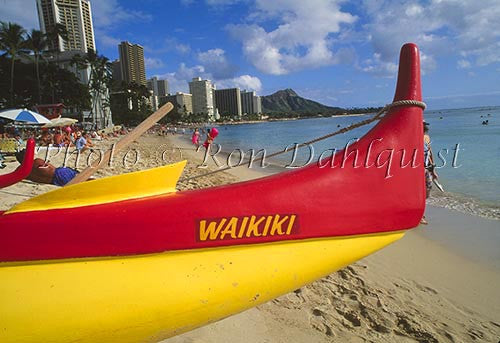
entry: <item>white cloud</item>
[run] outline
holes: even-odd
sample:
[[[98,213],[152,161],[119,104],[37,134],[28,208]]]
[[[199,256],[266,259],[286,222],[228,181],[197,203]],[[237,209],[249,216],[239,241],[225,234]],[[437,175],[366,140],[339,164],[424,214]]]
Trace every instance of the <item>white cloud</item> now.
[[[16,23],[20,25],[28,31],[31,31],[31,29],[40,29],[36,5],[36,1],[16,0],[10,0],[6,1],[0,1],[0,20],[3,21]]]
[[[195,0],[181,0],[181,4],[184,6],[189,6],[193,4],[194,2],[195,4]]]
[[[483,66],[500,61],[500,26],[497,21],[500,16],[500,2],[496,0],[469,1],[465,0],[403,1],[388,0],[384,1],[367,1],[363,3],[367,16],[368,23],[364,27],[376,53],[380,54],[380,60],[384,62],[394,61],[397,57],[400,47],[406,42],[416,42],[422,50],[427,53],[429,65],[434,61],[435,56],[443,56],[451,54],[456,54],[466,58],[470,66]],[[463,63],[459,61],[459,67],[464,67]]]
[[[212,75],[214,79],[226,79],[234,77],[238,69],[236,65],[230,63],[227,59],[225,55],[225,51],[219,48],[211,49],[204,52],[198,53],[198,59],[204,67],[206,71]]]
[[[162,38],[162,42],[153,46],[147,45],[144,46],[145,51],[151,54],[162,54],[174,51],[182,55],[188,54],[191,50],[191,46],[185,43],[181,43],[174,37],[168,37],[166,38]]]
[[[471,67],[471,63],[469,61],[465,60],[459,60],[457,63],[457,67],[460,69],[467,69]]]
[[[191,49],[190,45],[186,44],[179,43],[175,45],[175,50],[181,54],[186,54],[190,52],[191,50]]]
[[[264,18],[277,20],[279,24],[274,29],[268,31],[257,24],[250,24],[228,25],[227,28],[234,38],[242,42],[244,54],[256,68],[265,73],[278,75],[300,70],[319,67],[338,63],[339,59],[332,49],[332,35],[340,32],[341,24],[351,24],[355,22],[356,17],[346,12],[342,12],[339,5],[340,1],[334,0],[277,0],[273,1],[261,0],[256,0],[255,5],[258,12],[251,17],[260,19]]]
[[[101,45],[108,47],[117,47],[121,42],[122,41],[118,38],[113,37],[100,30],[96,30],[96,38]]]
[[[110,27],[129,21],[135,21],[138,25],[142,21],[152,21],[152,15],[140,11],[136,11],[124,8],[118,2],[118,0],[99,0],[91,2],[93,19],[94,25],[98,28],[103,28]]]
[[[398,68],[398,63],[394,62],[386,62],[382,60],[380,53],[374,53],[372,58],[367,59],[362,62],[360,67],[359,67],[362,71],[370,73],[378,77],[388,78],[392,78],[397,76]],[[420,58],[421,70],[423,75],[435,69],[437,65],[436,61],[433,57],[428,55],[424,52],[420,50]]]
[[[421,69],[423,75],[424,75],[436,69],[437,65],[437,63],[435,59],[432,55],[428,55],[425,51],[420,51],[420,55]]]
[[[262,90],[262,84],[259,78],[254,76],[246,75],[242,75],[237,77],[236,77],[219,81],[217,81],[217,86],[219,89],[228,88],[233,88],[238,87],[242,90],[254,91],[258,93]]]
[[[374,53],[372,58],[364,60],[360,68],[362,71],[370,73],[380,77],[388,77],[386,78],[394,77],[397,73],[398,69],[398,65],[393,62],[385,62],[381,60],[381,53]]]
[[[232,5],[237,3],[241,1],[242,0],[206,0],[206,2],[208,5],[215,6],[223,6]]]
[[[216,85],[218,89],[238,87],[241,89],[253,90],[257,92],[262,91],[262,84],[259,78],[251,75],[244,75],[220,79],[215,79],[211,73],[206,70],[204,66],[200,65],[196,65],[191,67],[186,66],[184,63],[181,63],[177,71],[168,73],[161,75],[156,75],[160,78],[163,78],[169,81],[171,92],[178,92],[176,91],[189,92],[188,83],[195,77],[200,77],[203,79],[208,79],[213,81]]]
[[[146,57],[145,60],[145,67],[148,69],[156,69],[164,67],[164,66],[163,62],[159,59],[155,58],[150,58]]]
[[[209,78],[209,75],[205,71],[204,66],[198,65],[192,67],[188,67],[183,63],[181,63],[177,71],[173,72],[166,73],[161,75],[156,75],[162,79],[167,79],[169,82],[169,87],[172,94],[179,91],[184,92],[189,92],[188,83],[192,78],[196,77]]]

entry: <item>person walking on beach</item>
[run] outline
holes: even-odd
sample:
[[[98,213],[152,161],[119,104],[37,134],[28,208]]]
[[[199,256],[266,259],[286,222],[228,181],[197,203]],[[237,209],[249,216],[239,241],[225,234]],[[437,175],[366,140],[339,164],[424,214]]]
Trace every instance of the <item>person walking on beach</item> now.
[[[217,136],[219,132],[218,131],[216,128],[212,128],[211,130],[207,130],[207,138],[203,145],[207,150],[212,143]]]
[[[439,178],[435,170],[435,167],[433,155],[431,147],[431,140],[429,134],[429,123],[425,122],[423,123],[424,141],[424,159],[425,175],[426,195],[426,199],[429,198],[432,187],[433,180]],[[421,220],[421,224],[428,224],[424,215]]]
[[[199,128],[195,128],[191,139],[193,144],[198,148],[200,144],[200,133],[198,129]]]

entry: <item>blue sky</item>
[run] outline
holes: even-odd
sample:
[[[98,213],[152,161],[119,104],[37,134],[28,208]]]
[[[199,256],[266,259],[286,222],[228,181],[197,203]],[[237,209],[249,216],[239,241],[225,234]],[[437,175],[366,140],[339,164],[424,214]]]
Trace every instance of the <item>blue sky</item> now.
[[[187,81],[196,76],[212,79],[219,88],[236,86],[255,90],[263,96],[284,88],[292,88],[300,95],[328,105],[344,107],[379,106],[392,101],[399,50],[402,44],[409,41],[417,43],[421,50],[424,100],[431,109],[500,105],[500,0],[428,0],[424,1],[386,0],[347,1],[327,0],[91,0],[97,50],[112,60],[118,57],[117,45],[123,40],[144,45],[147,76],[160,76],[169,79],[171,91],[187,91]],[[0,0],[0,20],[17,22],[28,29],[39,28],[35,0]]]

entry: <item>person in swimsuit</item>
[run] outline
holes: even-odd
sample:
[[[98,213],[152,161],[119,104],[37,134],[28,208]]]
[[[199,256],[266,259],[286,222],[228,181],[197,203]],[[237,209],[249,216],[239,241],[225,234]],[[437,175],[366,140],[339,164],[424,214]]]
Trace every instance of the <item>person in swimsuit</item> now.
[[[207,138],[204,143],[203,146],[207,149],[209,149],[209,147],[213,142],[217,136],[219,132],[218,132],[217,128],[212,128],[211,130],[207,130]]]
[[[64,186],[75,177],[79,173],[74,169],[66,167],[59,167],[57,168],[51,164],[40,158],[35,158],[33,164],[32,170],[28,176],[27,179],[37,183],[52,184],[59,186]],[[19,163],[23,162],[25,151],[24,149],[16,153],[16,158]]]
[[[425,122],[423,123],[424,141],[424,159],[425,175],[426,195],[426,199],[429,198],[432,187],[433,181],[434,179],[438,179],[438,176],[435,170],[435,167],[433,155],[431,147],[431,140],[429,134],[429,123]],[[427,224],[425,216],[421,219],[421,224]]]
[[[198,148],[200,144],[200,133],[198,129],[199,128],[196,128],[191,138],[193,144]]]

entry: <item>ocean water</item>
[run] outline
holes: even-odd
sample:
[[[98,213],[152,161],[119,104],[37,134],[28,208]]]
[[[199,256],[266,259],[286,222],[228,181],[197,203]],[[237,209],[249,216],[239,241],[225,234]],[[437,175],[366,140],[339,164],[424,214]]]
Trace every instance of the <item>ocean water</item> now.
[[[424,113],[425,120],[430,123],[430,132],[434,154],[441,152],[442,159],[436,157],[439,179],[446,192],[442,193],[434,188],[430,203],[492,218],[500,218],[500,107],[480,107],[474,108],[428,111]],[[330,149],[342,150],[349,141],[360,137],[375,124],[368,125],[314,144],[312,149],[302,148],[292,164],[294,143],[302,143],[337,130],[342,127],[367,119],[371,115],[308,119],[250,124],[220,126],[216,142],[221,145],[224,151],[229,152],[236,148],[246,151],[250,149],[265,149],[268,154],[278,151],[283,151],[288,145],[291,151],[283,155],[277,156],[267,161],[279,166],[301,166],[311,158],[316,162],[321,152]],[[234,157],[235,164],[239,156],[238,152]],[[481,125],[484,120],[488,120],[488,125]]]

